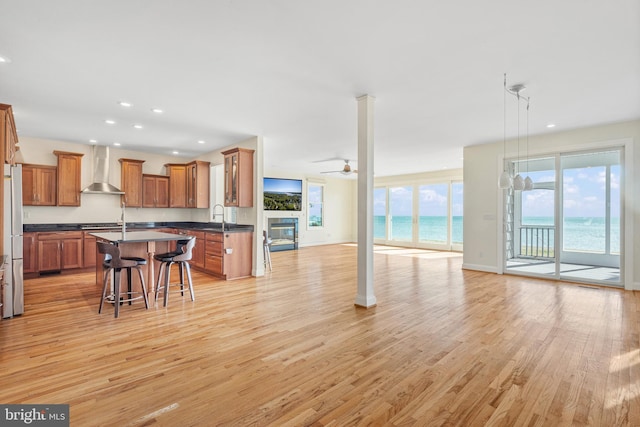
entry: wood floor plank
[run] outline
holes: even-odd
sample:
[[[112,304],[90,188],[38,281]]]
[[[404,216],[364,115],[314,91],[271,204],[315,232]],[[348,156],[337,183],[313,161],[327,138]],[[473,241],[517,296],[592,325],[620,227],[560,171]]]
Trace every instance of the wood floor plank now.
[[[462,270],[460,254],[414,250],[408,251],[377,249],[374,257],[377,306],[370,309],[355,308],[357,254],[355,245],[328,245],[272,254],[274,270],[261,277],[224,282],[194,271],[196,301],[171,293],[168,307],[154,306],[147,311],[140,301],[121,307],[120,318],[114,319],[111,305],[98,315],[99,291],[93,274],[49,275],[25,281],[25,315],[0,321],[0,403],[69,403],[72,426],[353,426],[600,425],[640,426],[640,293],[607,288],[584,288],[573,284]]]

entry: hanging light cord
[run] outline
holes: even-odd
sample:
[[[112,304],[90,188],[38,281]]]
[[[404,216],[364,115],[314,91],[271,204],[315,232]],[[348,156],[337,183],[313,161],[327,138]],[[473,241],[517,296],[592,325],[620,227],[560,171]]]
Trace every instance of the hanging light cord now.
[[[520,94],[518,91],[516,95],[517,99],[517,152],[518,159],[517,164],[517,173],[519,173],[520,169],[520,107],[519,109],[520,101]]]
[[[507,90],[506,85],[506,73],[504,73],[504,81],[503,104],[503,170],[506,172],[506,136],[506,94]]]
[[[529,167],[529,163],[528,165],[529,159],[529,152],[528,154],[529,146],[529,115],[530,97],[526,97],[527,102],[527,106],[526,108],[527,110],[526,115],[527,113],[526,143],[526,155],[527,159],[526,164],[526,171],[528,177]]]

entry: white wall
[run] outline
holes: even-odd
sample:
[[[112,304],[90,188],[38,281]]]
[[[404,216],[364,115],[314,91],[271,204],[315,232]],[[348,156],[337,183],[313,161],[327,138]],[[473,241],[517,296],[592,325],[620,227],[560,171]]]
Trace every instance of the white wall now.
[[[502,195],[497,185],[499,175],[502,170],[503,146],[502,142],[464,147],[464,268],[495,272],[500,272],[502,260],[500,239],[502,223],[501,199]],[[640,183],[636,184],[640,176],[640,147],[634,147],[640,139],[640,120],[545,134],[529,138],[529,155],[551,154],[625,144],[630,167],[624,168],[627,197],[626,201],[625,236],[625,252],[633,258],[626,260],[627,273],[631,268],[631,274],[627,274],[625,286],[628,289],[640,289],[640,268],[633,267],[640,264]],[[516,142],[507,140],[507,147],[515,148]],[[507,157],[515,157],[516,153],[508,148]]]
[[[56,223],[79,223],[116,222],[120,217],[121,212],[119,195],[89,194],[82,193],[80,207],[56,207],[24,206],[24,223],[29,224]],[[20,150],[24,158],[24,163],[57,166],[57,157],[53,154],[54,150],[65,151],[85,154],[82,158],[81,189],[92,183],[93,167],[91,151],[92,146],[61,141],[24,137],[20,137]],[[109,182],[119,188],[121,187],[121,166],[118,158],[125,158],[146,160],[143,164],[143,173],[154,174],[166,174],[164,163],[187,163],[190,159],[124,150],[114,147],[110,147],[110,161]],[[208,209],[152,208],[127,208],[126,213],[127,221],[134,222],[159,221],[194,221],[201,217],[206,218]]]

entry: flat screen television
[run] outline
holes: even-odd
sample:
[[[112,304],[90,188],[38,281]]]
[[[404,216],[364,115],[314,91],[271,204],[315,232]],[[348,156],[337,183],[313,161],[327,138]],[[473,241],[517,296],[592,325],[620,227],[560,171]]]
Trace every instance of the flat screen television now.
[[[302,180],[277,178],[265,178],[263,179],[264,201],[264,210],[297,211],[301,211],[302,207]]]

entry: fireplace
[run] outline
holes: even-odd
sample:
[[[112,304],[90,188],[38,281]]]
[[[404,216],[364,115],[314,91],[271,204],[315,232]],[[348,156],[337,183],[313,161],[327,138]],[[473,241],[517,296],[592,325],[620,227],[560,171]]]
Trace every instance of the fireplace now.
[[[298,249],[298,218],[268,218],[268,230],[267,232],[269,237],[272,241],[271,246],[271,251],[295,250]]]

